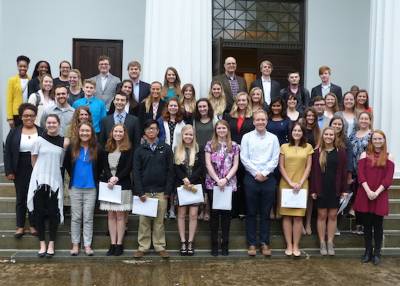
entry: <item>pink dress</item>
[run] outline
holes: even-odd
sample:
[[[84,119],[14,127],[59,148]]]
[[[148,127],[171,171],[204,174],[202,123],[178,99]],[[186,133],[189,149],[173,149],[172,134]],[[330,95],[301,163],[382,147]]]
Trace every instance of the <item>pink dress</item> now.
[[[355,200],[354,209],[356,211],[364,213],[372,213],[381,216],[385,216],[389,214],[389,205],[388,192],[387,190],[391,185],[393,181],[394,167],[394,163],[388,159],[385,167],[381,167],[373,166],[371,160],[367,158],[364,158],[358,161],[358,176],[359,186]],[[366,181],[371,190],[375,191],[381,184],[385,189],[376,199],[372,200],[369,199],[362,185]]]

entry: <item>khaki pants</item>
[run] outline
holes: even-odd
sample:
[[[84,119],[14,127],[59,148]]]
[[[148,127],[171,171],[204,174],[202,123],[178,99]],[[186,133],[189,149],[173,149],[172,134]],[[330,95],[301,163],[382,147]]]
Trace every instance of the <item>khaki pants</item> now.
[[[144,216],[140,216],[139,222],[138,237],[138,242],[139,246],[137,250],[145,252],[149,250],[152,240],[155,251],[159,252],[160,251],[165,250],[166,245],[164,223],[164,217],[167,209],[167,205],[168,201],[164,197],[164,193],[156,193],[153,197],[151,193],[145,193],[146,197],[155,198],[159,199],[158,204],[157,217],[153,218]]]

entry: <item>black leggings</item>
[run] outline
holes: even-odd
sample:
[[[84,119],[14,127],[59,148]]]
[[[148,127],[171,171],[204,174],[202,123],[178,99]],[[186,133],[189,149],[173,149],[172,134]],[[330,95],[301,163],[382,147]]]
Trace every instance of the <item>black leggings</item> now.
[[[55,241],[58,227],[60,220],[60,214],[58,204],[58,192],[52,192],[50,186],[46,185],[41,185],[35,193],[33,200],[34,205],[34,209],[33,213],[34,215],[39,238],[40,241],[45,241],[45,224],[47,218],[49,222],[49,241]]]
[[[374,247],[375,255],[379,255],[382,246],[383,236],[383,216],[380,216],[373,213],[359,213],[362,223],[364,227],[364,231],[365,247],[367,251],[372,251],[372,237],[374,237]]]
[[[221,247],[223,249],[228,249],[229,239],[229,235],[231,219],[231,211],[227,210],[216,210],[212,209],[213,194],[213,190],[208,190],[210,207],[210,219],[211,241],[211,245],[212,249],[218,249],[218,235],[219,227],[221,226],[222,235],[221,236],[222,240]]]

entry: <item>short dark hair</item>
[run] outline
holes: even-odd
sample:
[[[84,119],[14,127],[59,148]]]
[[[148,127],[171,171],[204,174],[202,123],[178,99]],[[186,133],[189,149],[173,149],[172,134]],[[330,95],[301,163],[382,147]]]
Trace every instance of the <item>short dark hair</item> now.
[[[60,124],[60,119],[58,115],[56,114],[48,114],[45,119],[46,122],[48,118],[52,117],[56,119],[59,124]]]
[[[159,125],[157,121],[158,120],[151,119],[149,119],[145,121],[143,127],[143,132],[147,129],[153,124],[157,124],[156,125],[159,130]]]
[[[124,92],[120,90],[115,94],[113,101],[114,99],[115,101],[116,96],[119,95],[125,97],[128,102],[129,100],[129,98],[130,96]]]
[[[18,113],[20,117],[22,117],[22,113],[23,114],[25,110],[30,110],[34,112],[36,116],[38,110],[36,106],[30,103],[23,103],[19,106],[18,111]]]
[[[20,61],[24,61],[27,62],[28,66],[30,62],[30,60],[27,56],[21,55],[17,57],[16,62],[19,63]]]
[[[321,96],[317,96],[315,97],[314,97],[312,101],[312,105],[316,104],[315,103],[315,102],[320,101],[325,101],[325,99]]]
[[[56,86],[55,85],[54,91],[60,88],[65,88],[68,94],[68,88],[65,86],[60,84]]]
[[[111,61],[110,57],[109,57],[105,55],[101,55],[98,59],[98,63],[101,61],[107,60],[110,64],[111,62]]]

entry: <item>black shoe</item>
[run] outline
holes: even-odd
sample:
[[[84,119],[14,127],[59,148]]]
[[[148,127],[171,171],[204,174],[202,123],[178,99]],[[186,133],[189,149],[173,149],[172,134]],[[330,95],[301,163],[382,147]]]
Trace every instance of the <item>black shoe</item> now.
[[[111,244],[108,251],[107,250],[106,256],[113,256],[115,254],[116,246],[117,245]]]
[[[14,238],[19,239],[21,239],[23,237],[24,233],[25,232],[20,232],[22,233],[16,233],[14,234]]]
[[[121,245],[119,245],[117,244],[115,247],[114,255],[117,256],[119,256],[123,254],[124,250],[122,243]]]
[[[46,256],[46,252],[38,252],[37,255],[39,258],[42,258]]]
[[[380,264],[380,259],[381,261],[380,256],[374,255],[372,258],[372,263],[377,266],[378,265]]]
[[[50,253],[46,252],[46,258],[52,258],[53,257],[55,253]]]
[[[229,256],[229,250],[227,248],[223,248],[221,251],[221,255],[224,256]]]
[[[367,263],[371,261],[372,260],[372,256],[371,251],[366,250],[364,254],[361,258],[361,262],[363,263]]]
[[[217,248],[213,248],[211,251],[211,255],[215,257],[219,256],[218,255],[218,249]]]
[[[193,242],[189,241],[187,245],[187,255],[189,256],[193,256],[195,252],[193,245]]]
[[[185,241],[181,242],[180,255],[182,256],[186,256],[187,254],[187,243],[188,242]]]

